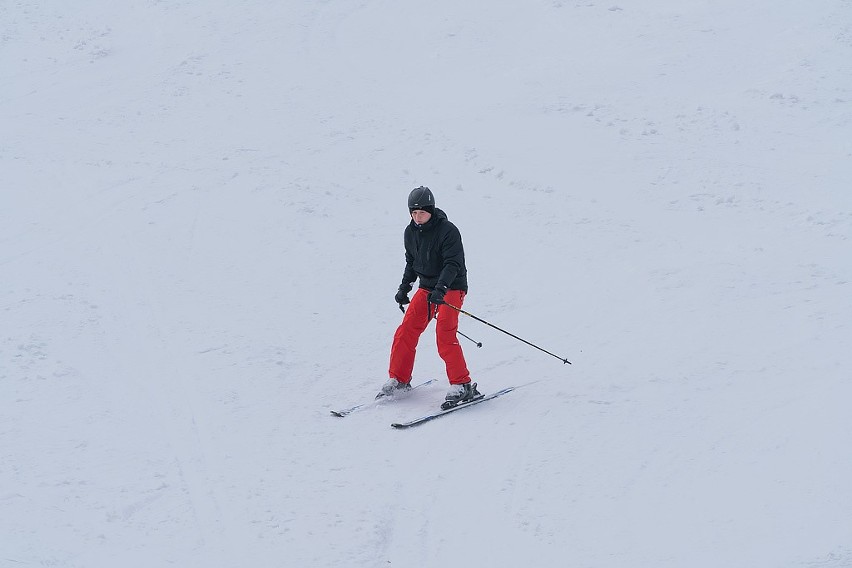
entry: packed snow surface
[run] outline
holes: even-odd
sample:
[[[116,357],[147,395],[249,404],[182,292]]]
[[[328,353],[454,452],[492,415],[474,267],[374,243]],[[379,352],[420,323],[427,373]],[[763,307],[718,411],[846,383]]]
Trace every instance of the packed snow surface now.
[[[391,1],[11,0],[0,3],[0,567],[343,567],[834,568],[852,566],[852,6],[850,0],[769,1]],[[415,379],[440,379],[399,401],[336,418],[328,411],[369,401],[386,379],[390,339],[402,316],[393,300],[402,272],[407,193],[427,184],[464,237],[471,288],[463,309],[573,362],[570,366],[471,318],[462,317],[462,345],[481,392],[520,386],[510,394],[408,431],[388,427],[438,408],[448,384],[429,328],[420,344]]]

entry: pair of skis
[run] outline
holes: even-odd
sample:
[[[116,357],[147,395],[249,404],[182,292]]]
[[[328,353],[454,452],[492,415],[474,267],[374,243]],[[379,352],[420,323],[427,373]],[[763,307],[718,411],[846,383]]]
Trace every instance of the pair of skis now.
[[[471,400],[460,403],[447,409],[443,409],[406,422],[391,423],[391,427],[397,429],[405,429],[420,425],[447,415],[496,398],[515,390],[516,387],[508,387],[499,391],[486,395],[481,395]],[[385,397],[366,403],[361,404],[348,408],[340,410],[332,410],[330,414],[340,417],[344,417],[351,413],[375,406],[387,400],[393,400],[401,395],[397,395],[394,397]],[[408,393],[421,387],[430,384],[436,380],[432,379],[414,386]]]

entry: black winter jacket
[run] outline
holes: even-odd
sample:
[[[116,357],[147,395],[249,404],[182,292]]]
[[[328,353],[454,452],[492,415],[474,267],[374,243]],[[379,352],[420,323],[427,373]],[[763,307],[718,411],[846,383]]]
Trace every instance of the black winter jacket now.
[[[467,291],[468,287],[463,245],[460,233],[456,226],[450,222],[443,211],[437,208],[428,222],[420,226],[411,221],[404,231],[405,258],[406,262],[401,287],[406,287],[419,277],[419,287],[430,290],[439,285],[445,285],[449,289]]]

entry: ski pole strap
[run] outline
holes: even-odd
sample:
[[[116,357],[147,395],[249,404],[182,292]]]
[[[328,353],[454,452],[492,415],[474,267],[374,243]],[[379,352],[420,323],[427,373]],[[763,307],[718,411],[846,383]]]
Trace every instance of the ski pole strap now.
[[[560,357],[530,342],[496,326],[478,317],[451,304],[447,303],[446,305],[462,314],[463,314],[491,327],[507,335],[541,351],[560,360],[565,364],[573,364],[565,358]]]

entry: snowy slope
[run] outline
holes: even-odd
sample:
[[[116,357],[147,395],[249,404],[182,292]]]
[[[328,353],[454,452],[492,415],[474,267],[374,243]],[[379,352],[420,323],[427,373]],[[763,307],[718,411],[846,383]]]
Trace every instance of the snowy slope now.
[[[849,415],[852,303],[852,9],[849,0],[794,2],[483,2],[208,1],[57,2],[0,3],[0,566],[86,567],[457,566],[706,567],[836,567],[852,565],[852,419]],[[474,321],[462,318],[461,330],[484,344],[481,350],[463,339],[470,368],[483,391],[528,384],[505,397],[408,432],[393,431],[388,424],[435,409],[446,387],[430,329],[424,336],[415,373],[442,380],[406,400],[336,419],[328,411],[369,399],[385,378],[390,338],[401,316],[392,298],[401,275],[406,194],[419,184],[427,184],[464,235],[471,288],[464,308],[573,361],[571,367]]]

